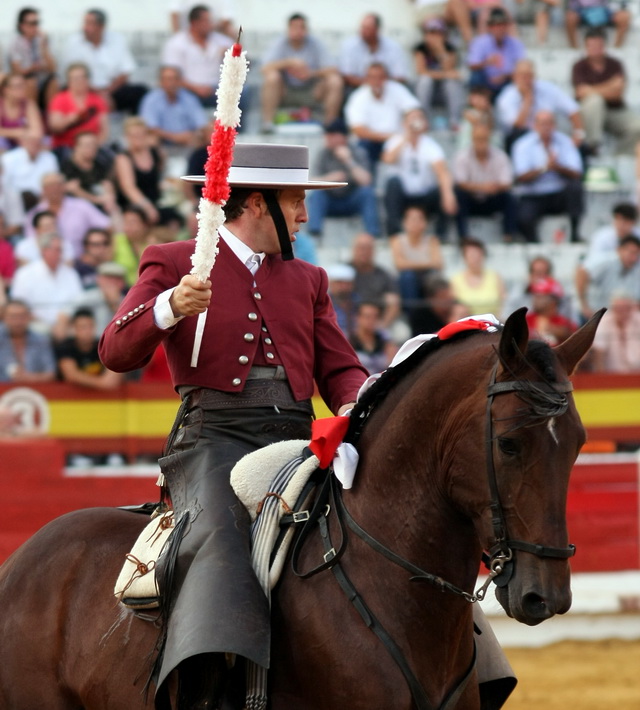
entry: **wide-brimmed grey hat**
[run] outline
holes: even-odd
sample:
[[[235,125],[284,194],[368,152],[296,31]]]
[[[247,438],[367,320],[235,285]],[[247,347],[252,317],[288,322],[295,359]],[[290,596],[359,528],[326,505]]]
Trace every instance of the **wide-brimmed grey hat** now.
[[[229,183],[231,187],[255,188],[260,189],[271,188],[275,189],[300,188],[307,190],[312,189],[328,189],[342,187],[348,183],[312,180],[309,177],[309,154],[307,146],[272,144],[240,143],[235,145],[232,163],[229,174]],[[190,175],[181,178],[187,182],[204,184],[205,176]]]

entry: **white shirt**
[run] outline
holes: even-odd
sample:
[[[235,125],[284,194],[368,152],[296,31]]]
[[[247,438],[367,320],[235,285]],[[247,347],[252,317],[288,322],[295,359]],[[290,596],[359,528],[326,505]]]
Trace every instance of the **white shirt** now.
[[[46,173],[59,173],[59,166],[57,158],[50,150],[40,150],[33,161],[24,147],[17,147],[2,154],[1,159],[3,188],[7,190],[7,185],[19,192],[29,191],[37,195],[41,194],[42,188],[41,184],[42,178]]]
[[[99,89],[106,89],[113,79],[121,75],[129,75],[138,67],[126,43],[124,36],[118,33],[105,30],[101,44],[97,46],[87,40],[82,32],[73,35],[68,39],[65,57],[65,67],[74,62],[84,62],[90,68],[90,83],[92,87]]]
[[[580,108],[577,102],[568,94],[551,82],[543,80],[535,80],[533,86],[533,100],[529,115],[526,123],[526,127],[533,129],[535,115],[541,110],[550,111],[556,115],[561,114],[568,117],[578,112]],[[523,97],[518,88],[512,83],[505,87],[500,93],[496,102],[496,116],[503,130],[511,130],[522,107]]]
[[[415,108],[420,108],[420,101],[402,84],[392,80],[387,80],[384,85],[382,94],[379,98],[375,96],[368,85],[364,85],[355,90],[349,98],[345,106],[345,116],[347,124],[352,128],[356,126],[366,126],[374,131],[384,133],[399,133],[402,129],[402,122],[404,114],[409,110]]]
[[[445,160],[445,155],[441,146],[427,134],[421,134],[415,147],[408,143],[403,146],[395,163],[389,165],[389,174],[400,177],[404,192],[408,195],[421,195],[438,186],[437,176],[432,168],[433,164]],[[405,139],[402,134],[396,134],[387,140],[384,145],[383,151],[392,150]]]
[[[10,291],[12,299],[22,300],[29,305],[35,318],[50,327],[54,325],[60,312],[70,314],[73,307],[84,290],[78,273],[71,267],[61,263],[54,274],[42,259],[20,267],[15,272]]]
[[[212,17],[215,24],[221,21],[227,21],[236,22],[236,15],[233,0],[208,0],[205,5],[210,8]],[[181,29],[187,29],[188,25],[188,16],[189,12],[197,3],[192,0],[168,0],[167,4],[167,8],[170,13],[175,13],[180,15],[180,25]]]
[[[29,235],[22,238],[14,248],[14,252],[16,259],[20,262],[27,263],[37,261],[42,258],[36,235]],[[72,262],[75,257],[75,251],[73,245],[65,239],[62,239],[62,258],[65,263]]]
[[[220,74],[220,68],[226,49],[233,44],[233,40],[219,32],[211,32],[204,48],[195,42],[189,31],[181,31],[170,37],[164,47],[162,61],[163,65],[177,66],[181,69],[184,81],[198,85],[217,87],[219,82]]]
[[[617,250],[619,243],[619,237],[613,225],[607,225],[596,230],[590,239],[589,249],[582,265],[588,268],[594,265],[605,255],[613,253]],[[635,237],[640,237],[640,229],[635,227],[630,231]]]
[[[339,60],[339,69],[342,74],[360,77],[364,78],[370,65],[374,62],[381,62],[386,68],[389,76],[394,79],[407,79],[409,75],[407,56],[401,46],[394,40],[386,36],[380,36],[377,49],[373,52],[361,37],[357,35],[344,40],[341,48]]]

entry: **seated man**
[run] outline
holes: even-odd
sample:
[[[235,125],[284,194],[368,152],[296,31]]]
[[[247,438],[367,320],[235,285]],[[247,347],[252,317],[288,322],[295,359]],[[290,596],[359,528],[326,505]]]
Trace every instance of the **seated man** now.
[[[617,291],[612,294],[608,308],[596,334],[593,345],[593,369],[598,372],[640,373],[640,303],[622,291]]]
[[[470,85],[489,88],[494,99],[499,93],[510,81],[517,61],[524,57],[526,53],[523,43],[517,38],[510,34],[511,24],[511,19],[506,11],[501,8],[493,8],[490,12],[487,24],[487,33],[476,36],[470,43],[467,58],[467,63],[471,72]]]
[[[578,26],[583,25],[590,29],[604,30],[608,26],[616,27],[615,47],[622,47],[628,30],[631,25],[631,13],[626,8],[626,2],[618,2],[614,0],[568,0],[565,15],[565,24],[569,45],[573,48],[578,48],[577,35]]]
[[[422,110],[418,108],[406,112],[403,123],[403,131],[394,135],[385,143],[382,158],[383,162],[391,167],[391,175],[385,185],[384,201],[387,218],[387,233],[391,236],[401,231],[402,216],[408,204],[421,206],[429,215],[436,215],[436,232],[441,239],[445,238],[448,224],[447,217],[456,214],[457,206],[452,179],[447,166],[444,152],[441,146],[427,134],[428,124]]]
[[[372,183],[372,175],[368,167],[368,160],[365,152],[360,146],[350,146],[348,139],[348,130],[343,120],[337,119],[325,127],[325,145],[318,156],[315,170],[320,179],[348,183],[345,187],[327,191],[312,191],[308,197],[309,231],[313,236],[321,235],[324,218],[328,216],[345,216],[360,215],[366,231],[376,237],[381,235],[377,198]]]
[[[569,136],[555,130],[555,119],[550,111],[541,111],[535,116],[534,129],[517,140],[513,146],[513,165],[516,182],[519,186],[518,225],[527,242],[539,242],[537,227],[540,219],[546,215],[568,214],[570,220],[571,242],[581,242],[578,229],[583,209],[582,160],[578,150]]]
[[[602,141],[605,130],[618,139],[618,152],[633,153],[640,138],[640,117],[626,106],[624,96],[626,85],[626,77],[624,65],[617,59],[606,53],[606,34],[601,30],[595,29],[587,32],[585,39],[586,56],[574,64],[572,71],[572,81],[577,99],[580,105],[586,132],[586,143],[593,151],[597,151]]]
[[[79,62],[86,64],[89,69],[92,83],[91,88],[100,93],[112,110],[125,111],[136,114],[140,101],[148,89],[143,84],[131,84],[128,79],[136,67],[136,63],[123,35],[106,29],[107,17],[104,11],[94,8],[85,13],[82,31],[71,36],[66,44],[66,57],[65,66]]]
[[[262,70],[263,79],[262,90],[262,119],[264,132],[271,132],[277,107],[282,106],[321,110],[324,124],[336,119],[340,112],[343,96],[343,82],[335,63],[320,40],[309,34],[306,17],[298,12],[290,16],[286,34],[277,40],[269,49],[263,59]]]
[[[611,223],[598,228],[589,238],[589,249],[583,261],[584,265],[595,263],[603,257],[609,256],[615,252],[623,238],[629,235],[640,237],[640,229],[638,225],[638,209],[632,202],[621,202],[613,206]]]
[[[3,317],[0,323],[0,382],[27,383],[51,382],[55,376],[55,361],[50,339],[47,335],[34,332],[30,327],[32,316],[30,308],[27,303],[17,299],[11,299],[5,307]]]
[[[498,212],[502,215],[502,228],[505,242],[511,242],[516,232],[516,203],[511,191],[513,180],[513,170],[508,156],[501,150],[490,144],[491,136],[491,128],[484,124],[477,124],[472,130],[472,146],[457,153],[454,158],[452,171],[458,208],[456,222],[459,239],[468,237],[468,216],[488,216]]]
[[[393,81],[406,82],[409,77],[409,68],[407,56],[403,48],[393,39],[381,33],[382,21],[380,16],[374,13],[369,13],[362,18],[358,34],[345,39],[341,48],[339,60],[339,69],[349,90],[357,88],[364,84],[366,80],[368,67],[375,62],[384,66],[387,74]]]
[[[578,145],[583,142],[586,136],[578,103],[553,82],[536,79],[534,62],[528,59],[521,59],[516,64],[513,75],[513,81],[501,91],[496,101],[496,116],[505,137],[505,151],[510,152],[513,141],[533,129],[534,117],[539,111],[544,110],[566,117],[572,125],[574,142]]]
[[[403,117],[408,110],[419,107],[419,101],[404,85],[388,78],[387,70],[382,63],[376,62],[368,67],[364,84],[353,92],[346,103],[344,111],[346,121],[350,129],[359,140],[361,146],[366,150],[374,173],[383,148],[385,141],[402,130]]]
[[[208,121],[203,108],[195,94],[181,86],[182,78],[182,73],[179,67],[162,65],[159,70],[159,87],[148,92],[143,99],[140,106],[140,115],[154,135],[164,144],[170,146],[193,146],[197,143],[197,131],[207,125]]]

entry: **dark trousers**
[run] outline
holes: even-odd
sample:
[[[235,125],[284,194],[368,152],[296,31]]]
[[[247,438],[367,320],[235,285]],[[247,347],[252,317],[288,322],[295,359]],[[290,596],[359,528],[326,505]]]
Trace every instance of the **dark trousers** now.
[[[425,210],[430,219],[435,217],[435,232],[442,241],[446,236],[448,225],[448,216],[442,212],[441,206],[440,189],[436,187],[421,195],[406,195],[400,177],[392,177],[386,182],[384,197],[384,201],[387,223],[387,234],[391,236],[402,231],[402,220],[404,212],[408,206],[418,206]]]
[[[148,90],[147,86],[140,84],[124,84],[111,93],[114,104],[116,110],[126,112],[132,115],[137,114],[140,102]]]
[[[458,206],[458,212],[456,216],[456,223],[458,235],[460,239],[470,236],[468,232],[468,217],[473,216],[490,216],[499,212],[502,217],[502,227],[503,235],[513,236],[516,232],[516,217],[517,211],[515,199],[511,192],[507,191],[484,197],[484,198],[459,187],[455,187]]]
[[[583,204],[584,192],[582,182],[578,180],[570,180],[564,189],[558,192],[536,195],[522,195],[519,200],[518,209],[518,228],[525,238],[527,242],[534,243],[539,241],[538,228],[539,221],[543,216],[565,214],[570,218],[571,241],[580,241],[578,226],[583,210]]]

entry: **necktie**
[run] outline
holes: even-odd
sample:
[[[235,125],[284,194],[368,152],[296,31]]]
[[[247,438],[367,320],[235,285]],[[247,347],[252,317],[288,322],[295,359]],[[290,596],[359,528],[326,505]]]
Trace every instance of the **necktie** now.
[[[257,254],[253,254],[246,262],[247,267],[254,276],[260,266],[260,258]]]

